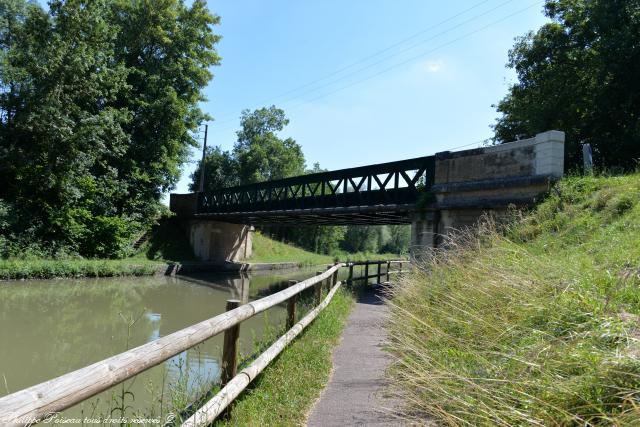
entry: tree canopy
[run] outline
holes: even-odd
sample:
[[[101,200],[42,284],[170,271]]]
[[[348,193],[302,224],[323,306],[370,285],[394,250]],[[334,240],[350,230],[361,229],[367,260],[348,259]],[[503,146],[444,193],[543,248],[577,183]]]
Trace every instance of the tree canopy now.
[[[546,0],[545,13],[552,20],[536,31],[519,38],[510,52],[508,66],[516,70],[518,82],[511,87],[506,97],[496,107],[502,115],[494,126],[496,142],[505,142],[553,129],[565,131],[567,136],[566,149],[567,167],[572,168],[581,164],[581,141],[590,143],[594,151],[594,159],[600,166],[634,168],[640,153],[640,49],[640,0]]]
[[[305,174],[305,159],[300,145],[291,138],[281,139],[276,132],[281,132],[289,122],[282,109],[272,106],[253,111],[243,110],[240,119],[240,129],[237,133],[237,140],[232,151],[223,151],[220,147],[208,148],[205,157],[205,190],[212,190],[237,185],[260,182]],[[202,162],[199,162],[197,167],[191,176],[190,190],[196,192],[199,187]]]
[[[189,8],[180,0],[53,0],[46,11],[34,2],[5,0],[0,7],[0,162],[0,198],[11,220],[4,233],[12,233],[15,240],[34,238],[50,248],[61,248],[90,256],[117,256],[135,228],[158,215],[162,193],[174,187],[179,177],[181,163],[187,160],[190,146],[196,145],[190,133],[206,117],[197,105],[203,100],[202,89],[213,76],[208,68],[220,62],[214,47],[220,38],[211,29],[220,19],[208,11],[204,0],[196,0]]]

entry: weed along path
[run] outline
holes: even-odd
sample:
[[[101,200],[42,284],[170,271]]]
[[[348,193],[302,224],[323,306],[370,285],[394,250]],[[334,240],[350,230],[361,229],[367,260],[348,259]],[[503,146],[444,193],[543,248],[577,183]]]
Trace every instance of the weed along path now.
[[[382,349],[387,337],[383,322],[387,308],[382,302],[376,290],[369,289],[360,296],[349,318],[340,343],[333,352],[333,364],[334,368],[330,381],[312,410],[308,420],[308,427],[324,427],[362,425],[399,426],[405,423],[389,414],[397,407],[397,402],[385,396],[385,371],[391,362],[391,357]]]

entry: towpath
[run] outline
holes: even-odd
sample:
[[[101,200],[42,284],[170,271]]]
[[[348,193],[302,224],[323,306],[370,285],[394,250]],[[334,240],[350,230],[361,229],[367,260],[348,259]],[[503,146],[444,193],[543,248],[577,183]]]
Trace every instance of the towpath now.
[[[390,414],[398,403],[385,395],[385,371],[391,362],[391,356],[382,349],[387,338],[383,322],[387,308],[379,297],[379,288],[366,291],[358,300],[348,320],[340,342],[333,354],[333,364],[334,368],[330,381],[312,410],[308,419],[308,427],[361,426],[399,426],[406,425]]]

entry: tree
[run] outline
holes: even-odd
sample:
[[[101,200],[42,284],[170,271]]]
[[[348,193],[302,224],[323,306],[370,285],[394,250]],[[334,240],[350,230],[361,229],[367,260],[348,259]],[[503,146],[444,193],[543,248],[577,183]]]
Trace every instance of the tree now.
[[[272,106],[253,111],[243,110],[240,122],[241,128],[237,133],[238,138],[232,152],[223,151],[221,147],[208,148],[205,157],[205,187],[206,191],[232,186],[266,181],[305,174],[305,161],[301,146],[291,138],[281,139],[275,133],[282,131],[289,122],[282,109]],[[191,175],[190,191],[198,191],[202,161],[199,161],[195,171]]]
[[[342,244],[343,248],[351,252],[377,252],[379,236],[378,226],[368,225],[351,225],[347,227]]]
[[[220,59],[214,47],[220,39],[211,29],[220,22],[219,17],[211,14],[207,9],[205,0],[197,0],[188,8],[182,0],[119,0],[114,7],[113,17],[119,30],[115,48],[116,60],[125,64],[129,72],[127,82],[129,88],[118,95],[118,106],[131,112],[132,116],[124,130],[131,140],[117,165],[117,173],[128,177],[123,193],[117,204],[119,211],[132,215],[154,215],[155,204],[163,194],[174,187],[179,178],[181,165],[188,159],[190,147],[198,146],[191,133],[204,120],[208,118],[199,108],[199,103],[205,100],[202,91],[212,77],[210,67],[219,64]]]
[[[109,206],[108,197],[117,186],[106,171],[105,157],[119,153],[127,143],[127,137],[121,127],[128,118],[128,112],[120,111],[112,106],[118,92],[126,87],[126,69],[120,64],[114,64],[106,53],[110,52],[118,29],[107,23],[108,5],[105,0],[88,3],[70,2],[50,2],[48,14],[38,7],[30,7],[8,50],[3,85],[11,88],[9,95],[3,99],[2,146],[1,169],[6,180],[0,196],[13,204],[17,228],[32,229],[38,238],[54,245],[65,245],[76,251],[80,249],[80,241],[91,236],[92,214],[106,215],[110,212],[95,212],[104,206]]]
[[[290,138],[280,139],[275,133],[282,131],[289,122],[282,109],[272,106],[268,108],[262,108],[254,111],[244,110],[241,116],[241,130],[237,132],[238,139],[234,147],[233,153],[239,164],[239,173],[240,181],[244,184],[277,179],[304,174],[305,160],[300,145]]]
[[[379,251],[384,252],[399,254],[407,253],[409,249],[411,237],[410,238],[411,229],[410,225],[399,224],[397,225],[390,225],[386,226],[388,233],[388,238]]]
[[[51,1],[47,12],[36,4],[11,0],[0,3],[0,23],[7,26],[0,29],[0,179],[0,195],[12,213],[11,233],[17,237],[26,235],[50,248],[62,247],[89,256],[117,256],[141,222],[150,222],[159,210],[161,194],[175,184],[189,148],[196,143],[189,134],[205,116],[197,105],[202,99],[201,90],[211,77],[209,67],[219,62],[214,46],[218,39],[210,27],[219,20],[207,11],[204,1],[197,0],[188,8],[179,0],[152,1],[148,0],[83,0]]]
[[[239,173],[239,167],[237,159],[228,151],[222,151],[221,147],[208,147],[205,156],[205,168],[204,191],[213,191],[223,188],[235,186],[240,184]],[[191,192],[199,191],[202,166],[202,161],[199,161],[197,167],[191,175],[191,181],[189,188]]]
[[[567,166],[571,168],[581,164],[581,142],[590,142],[594,150],[595,160],[602,167],[620,166],[628,169],[636,166],[636,160],[640,154],[640,43],[640,0],[546,0],[545,13],[553,21],[518,39],[509,54],[508,66],[515,69],[519,81],[511,87],[507,96],[496,107],[502,115],[494,126],[496,142],[505,142],[552,129],[564,130],[567,134],[566,151]]]

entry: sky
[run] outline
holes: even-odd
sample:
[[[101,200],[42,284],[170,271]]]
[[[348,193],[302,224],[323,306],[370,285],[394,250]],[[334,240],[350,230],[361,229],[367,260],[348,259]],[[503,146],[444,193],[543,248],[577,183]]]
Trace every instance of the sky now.
[[[460,147],[472,148],[492,136],[491,125],[498,115],[492,105],[503,98],[516,74],[505,66],[515,38],[540,27],[547,20],[542,13],[543,1],[521,0],[208,0],[208,9],[221,17],[221,24],[214,29],[223,38],[216,48],[222,58],[221,65],[212,68],[214,76],[204,92],[207,99],[200,107],[215,119],[209,123],[208,146],[219,145],[225,150],[233,148],[242,110],[274,105],[284,110],[291,123],[281,133],[281,137],[292,137],[301,145],[309,168],[318,161],[322,168],[332,170],[423,156]],[[188,192],[189,177],[201,155],[201,150],[194,150],[174,193]]]

